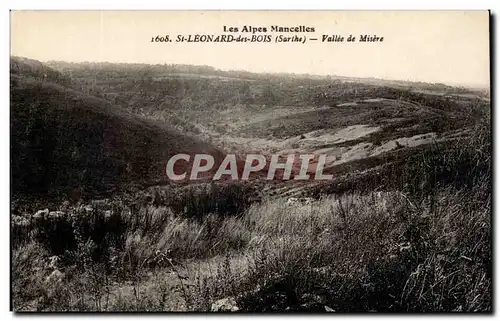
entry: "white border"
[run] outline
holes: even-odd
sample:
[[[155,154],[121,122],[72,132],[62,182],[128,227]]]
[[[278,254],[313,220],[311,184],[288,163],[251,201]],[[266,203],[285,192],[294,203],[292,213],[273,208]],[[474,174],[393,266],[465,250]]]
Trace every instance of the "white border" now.
[[[72,10],[83,9],[114,9],[123,10],[172,9],[176,10],[185,9],[206,9],[215,10],[219,9],[254,10],[264,9],[269,10],[284,9],[315,10],[381,10],[385,9],[408,10],[414,9],[421,10],[437,10],[492,9],[493,14],[499,14],[500,0],[481,0],[467,1],[461,0],[447,1],[427,0],[411,1],[349,0],[342,3],[331,3],[327,1],[310,0],[304,1],[291,0],[282,2],[266,0],[257,0],[240,2],[230,1],[200,1],[187,0],[165,3],[145,0],[137,1],[124,0],[115,2],[99,0],[75,1],[47,1],[2,1],[0,15],[1,27],[1,42],[4,59],[0,70],[1,80],[2,105],[0,109],[0,136],[2,140],[0,158],[1,163],[0,180],[1,189],[0,196],[0,205],[3,217],[0,222],[2,240],[0,241],[2,257],[0,280],[0,296],[2,319],[9,319],[14,317],[13,313],[8,312],[10,300],[9,228],[10,224],[9,217],[10,202],[9,197],[9,170],[10,166],[9,153],[9,82],[8,70],[9,50],[9,9],[41,9],[45,10],[54,9],[68,9]],[[494,245],[495,270],[494,306],[497,310],[499,305],[498,284],[498,266],[499,248],[496,241]],[[192,315],[173,314],[149,316],[156,318],[169,318],[169,320],[203,318],[218,318],[218,315]],[[451,316],[439,315],[409,315],[408,318],[422,318],[440,320]],[[125,317],[132,319],[139,319],[142,315],[111,315],[106,318],[115,319]],[[300,316],[292,315],[283,315],[288,319],[307,319],[316,316],[304,315]],[[369,315],[381,318],[400,318],[402,315]],[[85,318],[99,319],[105,316],[88,314],[79,316]],[[494,223],[494,232],[499,231],[498,224],[500,218],[495,218]],[[492,90],[496,94],[493,101],[497,103],[498,82]],[[499,123],[499,112],[495,111],[495,128]],[[361,315],[349,316],[344,316],[353,319],[360,319],[366,317]],[[460,317],[474,318],[479,317],[472,315],[456,315]],[[498,200],[499,191],[496,187],[494,199]],[[73,315],[66,315],[59,318],[69,320]],[[498,42],[499,35],[496,32],[494,42]],[[335,315],[334,318],[345,318],[343,315]],[[494,148],[497,149],[497,140],[495,136]],[[496,201],[493,213],[497,213]],[[268,318],[273,317],[269,315],[261,318]],[[494,57],[498,58],[498,50]],[[45,316],[51,318],[54,314]],[[497,69],[495,65],[495,75]]]
[[[125,0],[116,2],[98,0],[78,1],[55,1],[51,0],[42,2],[29,0],[28,1],[13,1],[8,8],[13,9],[116,9],[124,10],[129,9],[139,10],[154,9],[163,9],[178,10],[182,9],[195,10],[229,10],[233,9],[240,10],[303,10],[307,9],[312,10],[428,10],[462,10],[489,9],[495,7],[495,0],[481,0],[467,1],[463,0],[447,1],[433,0],[411,1],[387,1],[351,0],[333,4],[326,1],[314,0],[303,1],[298,0],[280,1],[264,0],[242,1],[237,2],[233,1],[219,1],[187,0],[165,3],[148,0],[140,1]]]

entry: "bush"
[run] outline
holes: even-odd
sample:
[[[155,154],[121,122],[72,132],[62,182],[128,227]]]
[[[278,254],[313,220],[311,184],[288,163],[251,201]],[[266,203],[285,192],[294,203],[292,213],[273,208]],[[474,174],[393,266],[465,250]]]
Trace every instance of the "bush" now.
[[[169,204],[176,213],[181,213],[186,217],[199,219],[210,213],[225,215],[237,215],[243,213],[250,205],[254,198],[255,191],[250,185],[239,183],[214,183],[208,184],[191,185],[179,191],[170,199]]]

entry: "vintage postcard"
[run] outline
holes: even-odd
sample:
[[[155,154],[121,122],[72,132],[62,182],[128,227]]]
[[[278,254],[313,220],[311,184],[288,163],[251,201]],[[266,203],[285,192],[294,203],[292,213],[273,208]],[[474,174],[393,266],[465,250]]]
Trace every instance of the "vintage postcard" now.
[[[128,312],[307,312],[324,313],[395,312],[492,312],[492,150],[490,80],[490,12],[482,11],[15,11],[11,11],[10,99],[11,223],[11,310],[18,312]]]

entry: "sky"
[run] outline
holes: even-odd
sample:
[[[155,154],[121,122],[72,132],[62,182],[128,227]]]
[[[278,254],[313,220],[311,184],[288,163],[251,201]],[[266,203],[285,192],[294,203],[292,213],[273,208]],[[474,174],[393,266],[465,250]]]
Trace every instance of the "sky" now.
[[[83,61],[105,61],[112,62],[209,65],[224,70],[245,70],[253,72],[283,72],[406,80],[489,87],[489,13],[485,11],[11,11],[11,55],[26,57],[42,61],[57,60],[78,62]],[[241,28],[246,25],[256,27],[266,27],[274,41],[270,43],[175,43],[176,35],[203,34],[228,34],[223,31],[223,26]],[[286,27],[304,26],[314,28],[315,32],[297,34],[320,39],[303,43],[275,43],[273,38],[280,33],[271,33],[269,28],[274,25]],[[358,40],[361,34],[375,35],[384,38],[383,42],[364,43],[360,42],[329,43],[320,41],[323,35],[355,36]],[[168,35],[173,39],[172,43],[151,43],[151,37]],[[252,33],[237,32],[232,34],[247,36]]]

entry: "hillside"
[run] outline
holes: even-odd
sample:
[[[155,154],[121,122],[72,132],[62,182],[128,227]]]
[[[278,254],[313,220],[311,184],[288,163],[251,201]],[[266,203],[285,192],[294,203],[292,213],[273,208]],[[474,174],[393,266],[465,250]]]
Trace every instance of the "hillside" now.
[[[286,155],[293,153],[327,154],[330,160],[325,171],[336,175],[332,185],[344,184],[346,175],[351,180],[384,171],[389,162],[398,162],[433,142],[443,142],[465,136],[483,115],[489,104],[483,92],[437,84],[330,76],[326,77],[288,74],[258,74],[236,71],[223,71],[205,66],[129,64],[106,63],[69,63],[52,61],[47,64],[66,77],[71,78],[72,85],[80,91],[104,100],[117,109],[165,124],[184,134],[202,138],[221,150],[243,156],[249,153]],[[289,195],[291,189],[294,195],[309,194],[308,190],[319,190],[311,182],[299,188],[293,181],[284,183],[260,181],[256,183],[264,195]],[[335,186],[330,186],[324,190],[338,190]]]
[[[34,75],[38,74],[34,68],[19,68],[11,70],[11,145],[12,183],[13,195],[40,193],[44,195],[59,196],[68,195],[110,193],[132,183],[139,186],[155,184],[165,181],[164,168],[169,157],[177,153],[207,153],[222,157],[223,153],[198,139],[180,133],[164,124],[142,118],[113,107],[110,103],[100,98],[79,92],[72,88],[61,85],[55,81],[66,77],[45,66],[41,71],[52,76],[45,79],[37,79]],[[22,66],[22,61],[16,61],[16,66]]]

